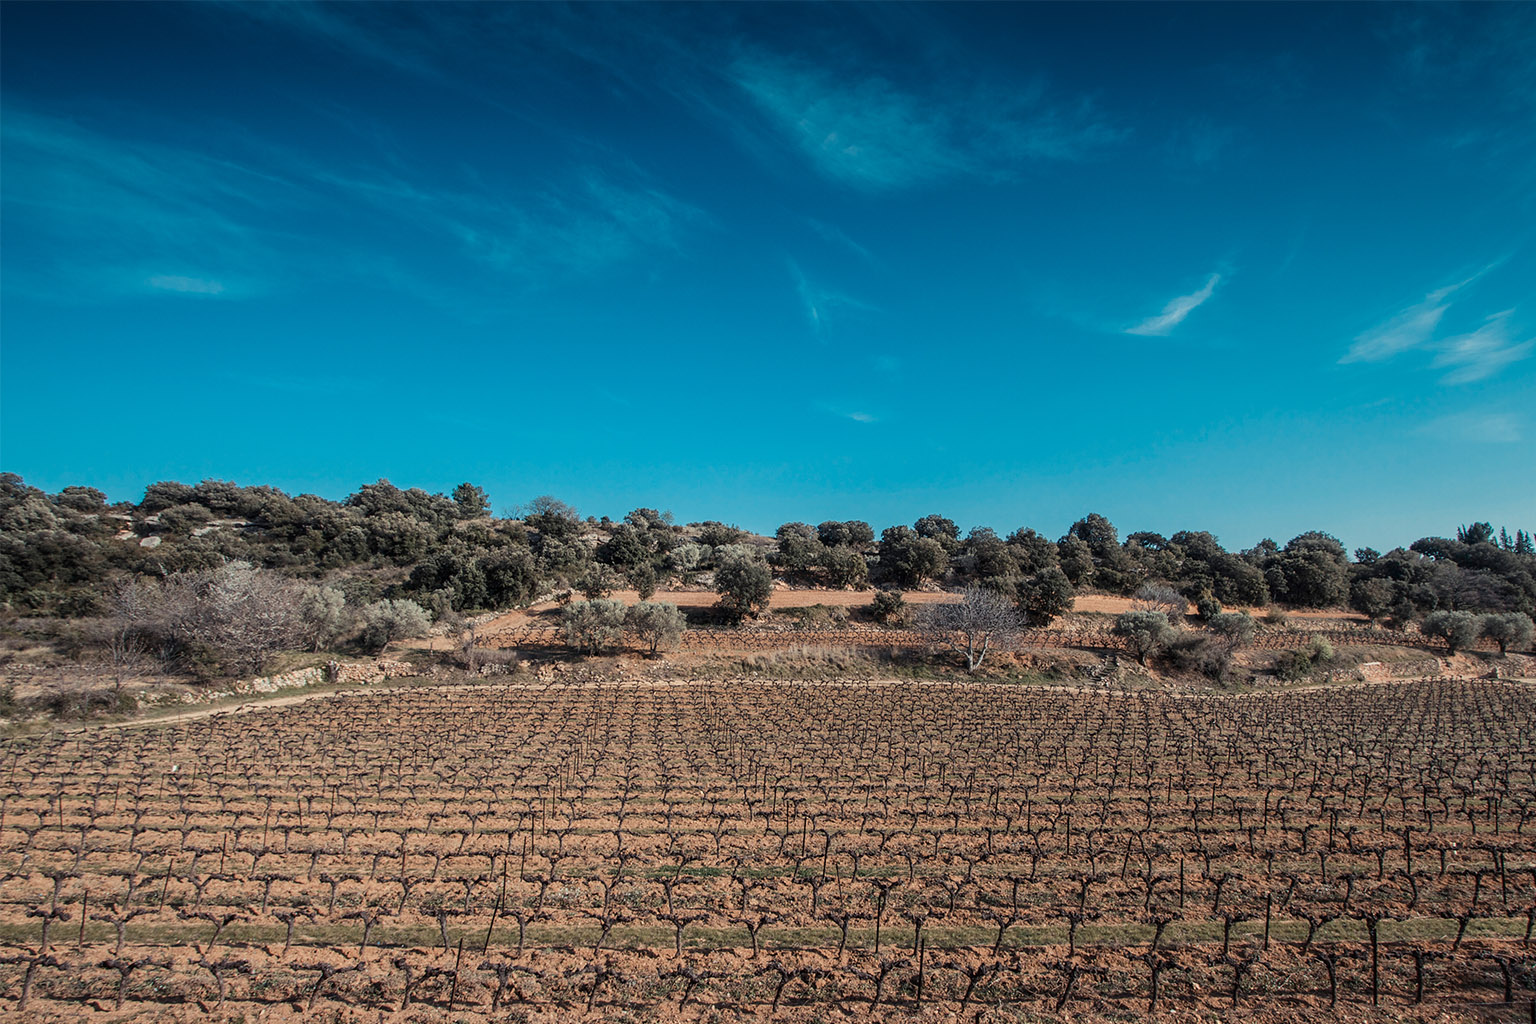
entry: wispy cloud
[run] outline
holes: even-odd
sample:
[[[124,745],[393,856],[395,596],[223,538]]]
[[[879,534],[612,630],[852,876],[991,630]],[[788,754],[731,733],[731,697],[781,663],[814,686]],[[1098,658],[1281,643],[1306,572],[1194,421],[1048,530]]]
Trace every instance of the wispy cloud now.
[[[1220,273],[1213,273],[1199,290],[1187,295],[1178,296],[1169,301],[1160,313],[1126,329],[1125,333],[1144,336],[1165,336],[1186,319],[1190,313],[1211,298],[1222,277]]]
[[[7,107],[2,125],[6,159],[5,207],[9,227],[50,243],[39,251],[65,254],[71,265],[52,269],[72,280],[69,290],[76,298],[81,287],[110,293],[145,289],[192,291],[193,277],[166,274],[158,268],[180,265],[257,277],[273,263],[274,222],[301,202],[294,185],[240,162],[153,143],[115,138],[74,122]],[[51,268],[34,266],[28,273],[39,278]]]
[[[687,230],[708,220],[702,212],[656,187],[639,171],[622,165],[551,176],[547,183],[515,190],[463,178],[448,183],[400,159],[382,171],[383,160],[341,174],[279,149],[244,153],[228,139],[194,150],[114,136],[86,125],[8,107],[2,124],[6,164],[5,215],[9,232],[25,233],[47,257],[25,271],[29,291],[70,301],[149,291],[232,298],[284,286],[305,287],[323,280],[389,278],[393,285],[461,307],[466,288],[501,296],[509,279],[521,286],[595,272],[654,252],[678,249]],[[382,236],[398,240],[393,251],[423,253],[425,238],[455,246],[467,262],[458,266],[418,258],[393,264],[372,241]]]
[[[816,234],[826,241],[843,247],[872,264],[876,262],[874,255],[868,248],[853,239],[839,227],[814,218],[806,218],[806,222]]]
[[[683,230],[706,220],[703,212],[632,175],[626,180],[588,170],[572,184],[549,187],[509,199],[490,190],[421,185],[401,177],[378,174],[349,176],[321,172],[320,177],[332,186],[422,230],[454,238],[465,255],[497,271],[526,278],[557,273],[592,273],[636,257],[643,252],[678,248]]]
[[[794,260],[788,260],[788,267],[796,285],[796,290],[805,312],[812,333],[820,337],[829,329],[833,316],[840,310],[853,310],[867,312],[877,312],[877,307],[841,292],[821,287],[811,281]]]
[[[1416,430],[1417,434],[1445,441],[1500,444],[1522,442],[1524,435],[1524,424],[1521,417],[1510,413],[1489,413],[1480,412],[1447,415],[1428,421]]]
[[[1458,293],[1499,265],[1495,262],[1463,280],[1430,292],[1423,300],[1400,311],[1381,323],[1357,336],[1339,361],[1343,363],[1384,361],[1413,350],[1433,352],[1432,367],[1451,370],[1441,379],[1443,384],[1465,384],[1492,377],[1511,364],[1529,357],[1536,348],[1536,338],[1519,339],[1513,323],[1515,308],[1490,314],[1476,330],[1442,339],[1437,337],[1442,322]]]
[[[1536,339],[1519,341],[1511,336],[1510,319],[1515,310],[1511,309],[1490,315],[1477,330],[1448,339],[1436,346],[1438,351],[1432,365],[1438,368],[1452,367],[1453,371],[1443,378],[1443,383],[1454,384],[1468,383],[1492,376],[1511,364],[1529,357],[1536,346]]]
[[[1475,277],[1430,292],[1422,301],[1402,310],[1387,320],[1358,335],[1345,355],[1339,359],[1341,363],[1382,361],[1407,350],[1426,347],[1430,343],[1439,324],[1449,305],[1449,298],[1472,281]]]
[[[224,285],[221,281],[178,275],[156,275],[149,278],[146,283],[153,289],[181,293],[216,296],[224,294],[226,290]]]
[[[845,74],[826,68],[754,52],[739,57],[729,69],[729,76],[779,134],[791,140],[822,176],[854,188],[873,191],[900,189],[955,177],[1008,177],[1025,161],[1078,159],[1121,137],[1087,102],[1051,105],[1039,89],[1007,94],[965,94],[961,92],[919,96],[879,76]]]

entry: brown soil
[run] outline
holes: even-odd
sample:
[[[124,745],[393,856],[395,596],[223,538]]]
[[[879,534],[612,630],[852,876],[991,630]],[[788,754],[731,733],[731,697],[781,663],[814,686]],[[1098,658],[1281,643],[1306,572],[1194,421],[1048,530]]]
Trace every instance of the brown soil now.
[[[1536,692],[1508,683],[1430,681],[1239,697],[1057,690],[1000,684],[609,680],[575,668],[562,681],[373,689],[150,728],[30,738],[6,744],[0,819],[0,998],[14,1020],[600,1021],[1127,1020],[1151,1006],[1149,952],[1160,970],[1158,1018],[1172,1020],[1504,1020],[1533,997],[1526,909],[1536,898],[1531,722]],[[1380,917],[1379,1007],[1371,1007],[1371,957],[1364,921]],[[136,909],[119,952],[112,918]],[[121,968],[133,962],[122,1011],[115,1011]],[[1327,963],[1337,967],[1337,1006],[1330,1007]],[[1424,962],[1424,1003],[1414,1002],[1417,961]],[[301,913],[285,951],[285,914]],[[1502,1002],[1506,967],[1516,1004]]]

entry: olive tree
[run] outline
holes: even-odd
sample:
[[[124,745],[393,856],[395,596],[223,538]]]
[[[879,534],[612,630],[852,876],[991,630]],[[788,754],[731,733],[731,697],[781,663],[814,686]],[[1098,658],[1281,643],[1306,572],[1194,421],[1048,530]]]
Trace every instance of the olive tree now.
[[[1481,632],[1481,622],[1479,617],[1468,611],[1453,611],[1442,610],[1433,612],[1426,617],[1420,629],[1427,636],[1443,638],[1446,642],[1449,654],[1455,655],[1458,651],[1474,645]]]
[[[1536,633],[1536,627],[1529,616],[1519,612],[1483,615],[1481,622],[1481,635],[1490,639],[1498,644],[1501,655],[1506,655],[1511,645],[1517,648],[1530,645]]]
[[[562,624],[567,642],[572,648],[593,655],[603,649],[617,646],[621,642],[626,613],[625,605],[620,601],[605,598],[572,603],[562,610]]]
[[[1163,611],[1151,610],[1134,610],[1120,614],[1115,621],[1114,632],[1125,638],[1129,649],[1140,665],[1145,666],[1148,657],[1164,649],[1173,639],[1176,632]]]
[[[974,673],[981,665],[987,653],[995,646],[1003,646],[1010,642],[1020,628],[1019,616],[1011,601],[991,588],[972,586],[963,591],[959,601],[925,605],[918,618],[919,627],[928,634],[931,644],[947,646],[965,656],[968,673]]]
[[[386,599],[367,605],[362,612],[363,627],[361,640],[365,647],[375,651],[382,651],[391,641],[425,636],[430,626],[430,617],[427,611],[415,602],[407,599]]]
[[[685,616],[675,604],[642,601],[628,609],[624,617],[624,625],[648,645],[650,653],[654,654],[662,647],[673,648],[679,642],[686,626]]]
[[[1207,621],[1207,627],[1213,634],[1221,639],[1229,651],[1248,645],[1252,642],[1256,634],[1257,623],[1246,611],[1236,613],[1221,613],[1211,616]]]

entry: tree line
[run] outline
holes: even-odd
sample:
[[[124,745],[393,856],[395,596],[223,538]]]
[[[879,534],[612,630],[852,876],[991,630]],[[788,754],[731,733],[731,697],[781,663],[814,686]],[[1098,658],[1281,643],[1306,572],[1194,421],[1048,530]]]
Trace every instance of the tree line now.
[[[1027,526],[1004,535],[984,525],[963,533],[953,519],[934,514],[876,531],[864,521],[785,522],[769,540],[720,522],[677,524],[669,513],[639,507],[618,520],[587,516],[547,495],[497,517],[483,488],[464,482],[445,496],[377,480],[340,501],[220,481],[153,483],[138,502],[109,503],[96,488],[76,485],[50,495],[12,474],[0,474],[0,604],[16,615],[109,620],[129,598],[160,601],[158,643],[218,646],[255,666],[262,658],[247,635],[257,623],[289,647],[350,642],[365,646],[421,628],[421,619],[522,606],[554,595],[579,593],[594,601],[624,587],[648,600],[662,586],[711,584],[721,593],[720,615],[733,620],[761,613],[778,578],[796,585],[881,590],[873,600],[876,616],[897,621],[904,613],[899,591],[922,587],[981,588],[1012,602],[1028,625],[1048,624],[1084,589],[1131,596],[1151,587],[1176,595],[1209,621],[1230,606],[1347,607],[1390,624],[1451,621],[1464,637],[1467,617],[1536,614],[1536,546],[1527,530],[1498,530],[1484,521],[1383,552],[1362,547],[1350,554],[1336,537],[1319,530],[1230,552],[1208,531],[1120,533],[1104,515],[1086,514],[1055,541]],[[182,617],[190,593],[204,595],[198,616]],[[258,594],[283,611],[257,615]]]

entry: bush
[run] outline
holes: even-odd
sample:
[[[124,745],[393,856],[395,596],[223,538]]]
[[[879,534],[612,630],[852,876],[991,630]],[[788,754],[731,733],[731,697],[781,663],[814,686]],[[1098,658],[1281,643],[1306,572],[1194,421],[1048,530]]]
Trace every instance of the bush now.
[[[1277,657],[1274,664],[1275,673],[1280,680],[1287,682],[1300,682],[1327,668],[1334,662],[1336,655],[1333,645],[1323,638],[1315,638],[1307,648],[1282,651]]]
[[[1163,611],[1153,610],[1139,610],[1124,612],[1115,619],[1114,633],[1126,638],[1130,652],[1143,667],[1147,664],[1147,658],[1166,647],[1174,638],[1176,632]]]
[[[827,586],[836,589],[850,588],[861,589],[867,584],[868,574],[868,564],[862,555],[851,547],[843,546],[835,546],[824,550],[821,557],[821,566]]]
[[[616,647],[621,641],[626,614],[624,603],[614,600],[598,599],[571,603],[563,609],[561,618],[567,644],[573,648],[588,654],[594,654],[606,648]]]
[[[382,651],[391,641],[425,636],[430,626],[430,619],[426,610],[413,601],[405,599],[390,599],[373,603],[363,609],[363,630],[360,638],[363,645],[374,652]]]
[[[686,617],[675,604],[646,602],[642,601],[627,610],[624,616],[624,625],[636,634],[643,642],[648,644],[650,653],[655,654],[660,647],[673,648],[679,642],[686,627]]]
[[[1133,595],[1137,609],[1147,611],[1162,611],[1170,621],[1176,621],[1187,614],[1189,606],[1189,600],[1172,587],[1165,584],[1154,584],[1148,583],[1138,588]]]
[[[733,545],[746,538],[748,534],[744,530],[715,521],[710,521],[700,524],[697,543],[710,547],[717,547]]]
[[[1248,645],[1255,637],[1257,625],[1252,617],[1246,612],[1216,614],[1207,618],[1207,625],[1211,632],[1222,639],[1230,649]]]
[[[1222,680],[1230,663],[1230,652],[1210,638],[1193,632],[1178,634],[1168,645],[1163,655],[1167,666],[1177,671],[1187,673],[1194,672],[1216,681]]]
[[[1075,599],[1075,590],[1063,571],[1055,566],[1050,566],[1018,582],[1016,590],[1017,601],[1028,625],[1039,627],[1047,626],[1059,616],[1072,609]]]
[[[760,560],[748,557],[732,556],[716,570],[716,590],[720,595],[718,606],[735,622],[749,615],[755,616],[767,608],[772,595],[773,578],[769,567]]]
[[[894,627],[907,625],[911,620],[911,610],[901,591],[891,589],[877,591],[868,609],[873,619],[884,625]]]

